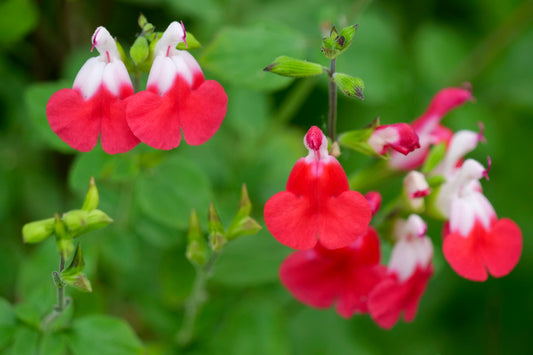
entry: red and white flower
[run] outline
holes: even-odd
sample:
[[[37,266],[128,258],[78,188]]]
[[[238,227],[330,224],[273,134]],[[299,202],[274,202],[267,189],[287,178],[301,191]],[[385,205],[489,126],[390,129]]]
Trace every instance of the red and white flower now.
[[[488,277],[488,273],[495,277],[501,277],[507,275],[516,265],[519,261],[522,249],[522,236],[520,228],[511,220],[506,218],[498,219],[493,207],[481,191],[479,181],[482,177],[487,176],[487,170],[477,161],[468,159],[441,188],[437,197],[436,204],[440,211],[448,220],[443,232],[444,236],[443,253],[450,266],[461,276],[474,281],[485,281]]]
[[[133,94],[133,87],[127,70],[122,61],[115,42],[108,31],[103,27],[98,27],[92,37],[93,48],[97,49],[100,55],[87,60],[78,73],[74,81],[72,89],[63,89],[58,91],[49,99],[46,109],[47,117],[52,130],[64,141],[73,148],[83,152],[91,151],[96,144],[100,135],[103,150],[111,154],[126,152],[136,146],[139,142],[127,125],[124,99]]]
[[[327,249],[318,244],[313,249],[298,251],[288,256],[282,264],[279,271],[281,282],[300,302],[316,308],[328,308],[335,304],[337,312],[347,319],[355,313],[368,313],[367,301],[370,293],[386,274],[385,266],[379,265],[380,257],[379,239],[375,230],[370,226],[365,233],[349,246],[333,250]]]
[[[265,223],[268,229],[279,242],[294,249],[311,249],[319,242],[327,249],[335,249],[345,247],[356,241],[359,236],[366,232],[372,214],[369,202],[358,192],[349,190],[348,180],[342,167],[334,157],[328,154],[326,137],[318,127],[312,126],[304,137],[304,144],[310,152],[307,156],[298,160],[291,172],[286,187],[286,191],[279,192],[270,198],[265,205],[264,211]]]
[[[413,170],[406,175],[403,181],[403,185],[407,198],[408,203],[413,210],[417,210],[421,209],[424,205],[424,197],[430,194],[430,189],[425,177],[423,173]]]
[[[404,155],[408,154],[414,150],[420,147],[419,138],[411,126],[405,123],[396,123],[398,124],[383,125],[376,128],[370,137],[367,142],[378,154],[383,155],[387,153],[391,149]]]
[[[211,80],[206,80],[200,67],[192,55],[186,51],[176,49],[177,44],[186,41],[186,33],[182,23],[172,22],[157,43],[154,50],[154,59],[147,82],[147,89],[136,94],[128,100],[127,113],[128,124],[135,135],[143,142],[155,148],[168,150],[177,147],[180,143],[182,130],[186,143],[193,145],[199,145],[204,143],[212,137],[219,128],[226,114],[228,98],[223,88],[218,82]]]
[[[406,221],[398,220],[395,226],[395,233],[397,241],[393,249],[388,268],[388,274],[372,291],[369,296],[368,303],[369,312],[373,320],[380,326],[387,329],[391,328],[398,320],[402,311],[405,321],[409,322],[415,318],[420,300],[424,292],[428,282],[433,273],[433,267],[431,263],[433,255],[433,249],[431,241],[426,235],[426,223],[417,215],[411,215]]]
[[[419,140],[420,148],[405,156],[396,152],[392,152],[389,164],[392,168],[400,170],[412,170],[421,166],[425,160],[431,146],[444,142],[448,142],[452,135],[452,131],[440,124],[441,119],[451,110],[473,99],[471,91],[463,88],[445,88],[437,93],[432,100],[428,108],[424,114],[411,123],[411,127],[418,136]]]

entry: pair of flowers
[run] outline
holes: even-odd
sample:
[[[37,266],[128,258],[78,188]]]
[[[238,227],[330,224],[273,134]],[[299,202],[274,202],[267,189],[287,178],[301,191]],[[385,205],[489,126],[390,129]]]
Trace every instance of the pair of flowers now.
[[[196,60],[186,51],[176,49],[177,44],[186,41],[186,34],[183,24],[172,22],[158,41],[154,50],[154,60],[149,74],[146,90],[134,93],[132,82],[112,36],[104,27],[98,27],[92,37],[92,49],[96,48],[100,55],[89,59],[78,72],[72,88],[59,90],[49,99],[46,110],[49,123],[53,131],[71,147],[83,152],[92,150],[100,137],[103,150],[110,154],[122,153],[131,150],[141,141],[155,148],[168,150],[177,147],[181,140],[181,130],[187,143],[194,145],[203,144],[215,134],[225,117],[227,105],[227,95],[219,83],[212,80],[206,80]]]

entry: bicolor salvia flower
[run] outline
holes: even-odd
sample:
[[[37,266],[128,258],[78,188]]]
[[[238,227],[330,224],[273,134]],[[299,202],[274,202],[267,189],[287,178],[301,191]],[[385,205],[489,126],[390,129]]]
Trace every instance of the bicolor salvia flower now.
[[[115,41],[104,27],[98,27],[92,37],[93,50],[95,47],[100,55],[87,60],[78,73],[74,81],[72,89],[63,89],[58,91],[49,99],[46,109],[47,117],[52,130],[64,141],[74,149],[85,152],[92,150],[100,137],[103,150],[111,154],[126,152],[136,146],[139,142],[128,126],[126,120],[126,105],[124,99],[135,93],[128,72],[120,57]]]
[[[380,264],[380,243],[377,233],[372,227],[368,227],[367,231],[353,243],[346,247],[332,250],[324,248],[319,243],[313,249],[298,251],[288,256],[282,264],[279,271],[281,282],[300,302],[316,308],[328,308],[335,304],[337,312],[347,319],[355,313],[368,313],[367,299],[373,288],[386,276],[386,267]],[[373,207],[373,213],[377,212],[382,197],[376,192],[371,192],[365,196]]]
[[[481,191],[479,180],[488,174],[486,168],[474,159],[468,159],[457,170],[454,175],[440,188],[436,204],[442,214],[448,218],[444,231],[443,253],[450,266],[461,276],[474,281],[485,281],[488,277],[488,273],[495,277],[501,277],[507,275],[516,265],[519,261],[522,249],[522,236],[520,228],[512,220],[505,218],[498,219],[493,207]]]
[[[345,247],[356,241],[359,236],[366,232],[372,214],[369,202],[358,192],[349,190],[348,180],[342,167],[334,157],[328,154],[328,142],[326,137],[318,127],[312,126],[304,137],[304,144],[309,152],[307,156],[298,160],[290,173],[286,187],[286,191],[279,192],[270,198],[265,205],[264,211],[265,223],[268,229],[279,242],[294,249],[311,249],[319,242],[325,249],[335,249]]]
[[[389,262],[387,275],[370,293],[368,301],[368,309],[373,320],[380,326],[387,329],[391,328],[398,320],[402,312],[404,320],[409,322],[415,319],[419,302],[433,273],[433,267],[431,262],[433,255],[433,248],[430,238],[426,236],[426,223],[417,215],[412,215],[406,220],[398,220],[395,225],[395,231],[396,241]]]
[[[128,99],[127,114],[127,122],[134,134],[144,143],[155,148],[168,150],[176,147],[180,144],[182,131],[185,140],[188,144],[195,145],[203,144],[213,136],[219,128],[226,114],[228,98],[223,88],[218,82],[211,80],[206,80],[200,67],[192,55],[184,50],[177,50],[176,46],[180,43],[186,41],[186,34],[183,24],[172,22],[157,43],[154,50],[154,59],[147,82],[147,89],[136,94]]]
[[[405,123],[397,123],[395,124],[378,126],[371,135],[367,142],[378,154],[383,155],[387,153],[391,149],[392,149],[401,154],[406,155],[420,147],[419,138],[411,126]]]
[[[349,246],[333,250],[327,249],[318,244],[313,249],[298,251],[288,256],[282,264],[279,271],[281,282],[300,302],[316,308],[328,308],[335,304],[336,310],[342,317],[349,318],[355,313],[368,313],[367,301],[370,293],[386,274],[386,267],[379,264],[380,258],[380,244],[377,232],[370,226],[365,233]]]
[[[451,130],[441,125],[440,122],[445,115],[451,110],[465,103],[466,101],[473,100],[472,91],[462,88],[445,88],[437,93],[433,98],[429,106],[424,114],[411,123],[411,126],[419,138],[420,147],[406,156],[396,152],[392,152],[389,164],[392,168],[402,170],[412,170],[421,166],[425,160],[429,152],[431,146],[444,142],[448,142],[453,134]]]

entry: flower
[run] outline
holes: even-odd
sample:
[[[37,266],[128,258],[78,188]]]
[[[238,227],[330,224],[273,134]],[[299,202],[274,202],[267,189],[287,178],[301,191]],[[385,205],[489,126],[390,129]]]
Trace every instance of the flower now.
[[[225,116],[227,107],[227,96],[223,88],[218,82],[211,80],[206,81],[200,67],[192,55],[186,51],[176,49],[177,44],[185,41],[186,33],[182,23],[172,22],[157,43],[154,50],[154,59],[147,82],[147,89],[136,94],[128,99],[127,112],[127,122],[132,131],[142,142],[155,148],[168,150],[177,147],[180,143],[182,130],[186,143],[193,145],[199,145],[204,143],[212,137],[219,128]]]
[[[72,89],[62,89],[53,94],[47,103],[46,112],[51,129],[64,141],[74,149],[84,152],[92,150],[96,144],[100,135],[103,150],[110,154],[122,153],[130,150],[138,144],[139,140],[135,137],[126,123],[125,104],[124,99],[133,94],[133,87],[127,70],[121,59],[114,40],[104,27],[98,27],[92,37],[93,48],[97,49],[100,55],[87,60],[78,73],[74,81]]]
[[[304,137],[304,144],[310,152],[307,156],[298,160],[291,172],[286,187],[286,191],[279,192],[270,198],[265,205],[264,210],[265,223],[268,229],[279,242],[294,249],[312,249],[319,240],[323,247],[330,249],[335,249],[345,247],[356,241],[359,236],[366,232],[372,213],[368,201],[358,192],[349,190],[348,180],[342,167],[334,157],[328,154],[327,147],[328,143],[326,137],[318,127],[312,126]]]
[[[383,155],[387,153],[390,148],[404,155],[405,155],[420,147],[418,136],[411,127],[411,126],[405,123],[396,123],[398,124],[383,125],[376,128],[370,137],[367,142],[378,154]]]
[[[411,123],[412,128],[419,138],[420,148],[406,156],[393,152],[389,161],[389,165],[395,169],[402,170],[410,170],[418,168],[423,164],[431,146],[444,142],[448,142],[452,135],[450,130],[440,124],[441,119],[451,110],[463,104],[474,99],[470,90],[462,88],[445,88],[437,93],[433,98],[428,108],[424,114]]]
[[[487,175],[487,170],[478,162],[472,159],[468,159],[457,169],[456,174],[445,183],[440,189],[437,197],[436,204],[442,214],[449,219],[443,231],[444,238],[443,251],[445,258],[450,265],[460,276],[475,281],[485,281],[488,277],[488,273],[495,277],[501,277],[507,275],[516,265],[519,261],[522,249],[522,236],[520,228],[511,220],[506,218],[498,219],[494,209],[486,197],[482,193],[478,180]]]
[[[420,300],[424,292],[428,282],[433,273],[433,267],[431,263],[433,253],[433,249],[430,238],[426,236],[426,223],[417,215],[411,215],[406,221],[398,220],[395,226],[395,233],[397,237],[389,262],[387,277],[377,284],[369,295],[368,304],[369,313],[374,321],[380,326],[387,329],[392,328],[403,312],[405,322],[410,322],[415,318]]]
[[[424,206],[424,197],[430,194],[430,189],[424,175],[420,172],[413,170],[408,173],[405,177],[403,183],[404,190],[407,196],[407,203],[411,209],[416,210],[421,210]]]
[[[355,313],[368,313],[367,299],[369,294],[377,283],[385,276],[386,269],[383,265],[379,265],[380,257],[379,241],[377,232],[370,226],[366,233],[361,236],[353,243],[346,247],[333,250],[327,249],[318,244],[313,249],[298,251],[288,256],[282,264],[279,273],[281,281],[286,288],[301,302],[316,308],[330,308],[335,302],[337,312],[347,319]]]

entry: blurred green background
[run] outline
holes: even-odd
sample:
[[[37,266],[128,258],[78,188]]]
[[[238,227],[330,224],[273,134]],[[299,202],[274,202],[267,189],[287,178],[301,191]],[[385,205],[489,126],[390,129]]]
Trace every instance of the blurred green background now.
[[[0,296],[16,307],[0,300],[0,328],[17,314],[19,327],[0,334],[0,351],[29,355],[39,346],[42,353],[63,353],[68,343],[75,353],[127,354],[141,349],[137,337],[151,354],[504,354],[530,354],[533,315],[532,168],[530,146],[533,133],[533,1],[463,0],[370,1],[294,0],[178,0],[54,1],[4,0],[0,4],[0,224],[2,228],[0,247]],[[485,123],[487,142],[470,155],[483,161],[490,155],[493,163],[490,180],[482,184],[498,215],[513,218],[523,230],[524,254],[515,270],[507,277],[474,284],[459,277],[442,261],[440,223],[431,222],[430,233],[436,248],[436,271],[421,302],[417,319],[411,324],[399,323],[390,331],[381,330],[366,315],[344,320],[331,311],[312,310],[294,301],[277,279],[278,266],[290,250],[276,242],[264,228],[258,235],[243,237],[226,247],[208,287],[209,298],[198,319],[194,342],[181,350],[173,341],[182,321],[184,301],[191,290],[195,270],[184,257],[189,208],[196,207],[204,224],[209,200],[214,202],[226,227],[237,208],[241,183],[246,183],[254,206],[253,215],[262,222],[262,206],[269,197],[283,188],[293,163],[306,152],[300,141],[309,125],[323,125],[327,112],[327,81],[325,77],[295,81],[261,72],[279,54],[328,64],[319,51],[322,32],[332,24],[339,26],[360,23],[352,48],[338,60],[338,71],[361,77],[366,85],[364,102],[340,97],[338,131],[361,128],[378,115],[384,123],[409,122],[422,113],[433,95],[441,88],[471,81],[477,101],[452,112],[443,123],[454,129],[477,129],[477,121]],[[173,20],[181,20],[204,46],[193,51],[207,77],[222,82],[229,96],[228,114],[220,130],[209,142],[196,148],[183,144],[171,152],[158,152],[142,145],[128,153],[109,157],[98,148],[87,154],[73,151],[50,131],[45,115],[45,105],[53,91],[70,86],[79,68],[90,55],[90,38],[96,26],[103,25],[128,49],[138,34],[137,18],[142,11],[160,32]],[[57,255],[52,238],[39,245],[23,245],[21,235],[22,224],[80,206],[91,175],[95,177],[101,194],[101,208],[116,220],[114,224],[81,239],[94,292],[88,295],[69,289],[74,302],[67,316],[77,320],[55,337],[40,337],[31,326],[55,304],[55,290],[49,273],[57,267]],[[126,320],[136,335],[126,326],[113,328],[126,339],[120,349],[111,347],[115,333],[84,336],[84,330],[100,313]],[[369,163],[369,159],[347,151],[340,159],[350,174]],[[88,346],[96,340],[99,350]]]

